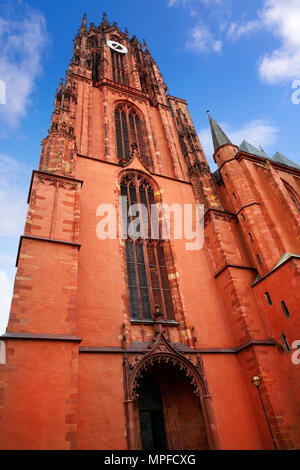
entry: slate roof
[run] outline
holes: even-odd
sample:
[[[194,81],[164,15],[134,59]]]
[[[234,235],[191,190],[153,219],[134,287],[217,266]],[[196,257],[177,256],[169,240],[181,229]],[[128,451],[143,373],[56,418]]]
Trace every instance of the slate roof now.
[[[239,147],[239,150],[250,154],[259,156],[260,157],[269,159],[269,158],[266,153],[262,151],[248,142],[249,141],[244,140]]]
[[[243,152],[257,156],[275,162],[300,170],[300,166],[290,160],[285,156],[278,151],[274,155],[271,159],[264,151],[254,146],[247,141],[243,140],[239,147],[239,151],[243,151]],[[208,113],[210,125],[213,143],[215,152],[222,146],[228,144],[233,144],[228,137],[217,123]],[[218,174],[214,176],[218,179]]]
[[[244,140],[239,147],[239,150],[254,155],[282,164],[300,170],[300,166],[296,164],[279,152],[276,152],[272,158],[270,157],[264,152],[251,144],[245,140]]]
[[[300,169],[300,166],[296,164],[290,160],[282,154],[280,152],[276,152],[272,158],[273,161],[289,166],[298,169]]]

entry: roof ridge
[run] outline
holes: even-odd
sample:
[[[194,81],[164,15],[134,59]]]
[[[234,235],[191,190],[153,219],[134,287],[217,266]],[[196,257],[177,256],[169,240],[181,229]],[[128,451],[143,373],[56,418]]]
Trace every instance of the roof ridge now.
[[[300,166],[295,163],[289,159],[284,155],[280,152],[278,151],[273,155],[272,160],[276,162],[281,163],[288,166],[293,167],[297,169],[300,169]]]
[[[270,159],[270,157],[263,151],[253,145],[246,140],[244,139],[242,143],[240,144],[239,149],[239,150],[244,151],[247,153],[253,154],[267,159]]]

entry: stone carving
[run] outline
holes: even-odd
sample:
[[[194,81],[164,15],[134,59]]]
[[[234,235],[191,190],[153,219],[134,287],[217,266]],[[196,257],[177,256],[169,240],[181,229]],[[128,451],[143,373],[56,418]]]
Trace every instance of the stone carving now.
[[[207,394],[206,389],[206,385],[203,379],[201,371],[201,365],[196,354],[196,364],[193,363],[190,354],[178,351],[176,347],[166,338],[159,321],[157,324],[157,330],[149,347],[144,353],[137,355],[131,364],[126,357],[125,363],[127,363],[129,372],[128,377],[129,381],[128,385],[129,396],[133,399],[139,398],[138,397],[139,380],[147,369],[155,364],[164,363],[177,367],[184,372],[194,389],[194,393],[200,397]]]

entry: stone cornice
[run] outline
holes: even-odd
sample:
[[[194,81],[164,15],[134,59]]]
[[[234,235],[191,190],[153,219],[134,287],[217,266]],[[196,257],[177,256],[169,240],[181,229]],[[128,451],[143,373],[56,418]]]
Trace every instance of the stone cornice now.
[[[257,270],[255,267],[240,265],[230,264],[226,264],[225,266],[218,271],[217,272],[214,276],[216,278],[223,272],[228,268],[241,269],[247,270],[251,270],[257,272]]]
[[[236,214],[230,212],[222,209],[213,208],[209,208],[205,211],[204,216],[204,221],[205,225],[209,223],[212,219],[211,214],[217,219],[221,218],[226,221],[231,221],[229,222],[237,223],[238,221]]]
[[[285,165],[270,159],[261,157],[251,154],[249,154],[243,151],[239,151],[234,158],[238,161],[245,159],[250,160],[256,162],[263,163],[266,165],[270,164],[271,165],[278,169],[282,170],[286,172],[300,174],[300,169],[299,169]]]
[[[275,168],[286,172],[300,174],[300,170],[293,167],[288,166],[272,160],[270,159],[257,156],[258,155],[249,154],[243,151],[238,151],[236,155],[232,158],[224,162],[220,165],[219,170],[221,170],[225,164],[235,160],[239,162],[243,159],[245,159],[251,161],[255,163],[259,163],[265,165],[265,169],[268,169],[267,166],[269,164],[275,167]]]
[[[194,349],[180,343],[174,343],[178,351],[183,353],[196,354],[236,354],[250,347],[255,346],[276,346],[276,342],[270,339],[266,340],[257,340],[253,339],[239,346],[231,348],[213,347],[215,348],[200,348]],[[150,343],[142,343],[144,344],[130,346],[128,349],[124,349],[121,347],[102,347],[80,346],[79,349],[79,353],[101,353],[99,354],[108,353],[142,353],[146,351]]]
[[[291,254],[291,255],[279,264],[278,264],[272,269],[267,273],[260,278],[256,279],[251,285],[251,287],[255,287],[258,283],[262,282],[262,281],[284,265],[292,259],[296,259],[300,260],[300,255],[295,254]]]
[[[92,160],[101,163],[117,166],[120,170],[120,171],[125,168],[121,166],[117,163],[106,160],[101,159],[82,154],[79,153],[76,155],[80,158],[84,158]],[[168,179],[177,182],[186,184],[192,186],[192,183],[189,181],[187,181],[179,179],[164,175],[152,172],[153,171],[148,170],[149,174],[156,177]],[[135,171],[134,169],[131,170]]]
[[[180,102],[187,105],[187,101],[185,99],[173,96],[174,95],[167,95],[167,98],[169,98],[176,101]]]
[[[68,176],[61,175],[41,170],[33,170],[28,194],[27,203],[29,203],[32,189],[33,182],[35,175],[39,175],[56,179],[69,182],[71,183],[80,184],[81,188],[83,184],[83,180],[76,179],[72,177]]]
[[[102,80],[95,83],[94,86],[98,88],[105,86],[109,87],[115,91],[126,95],[127,94],[143,100],[149,102],[150,100],[149,95],[135,88],[131,87],[130,86],[121,84],[112,80],[105,78],[102,79]]]
[[[232,216],[234,219],[236,216],[236,214],[229,211],[227,211],[223,209],[215,208],[211,208],[210,206],[205,212],[205,216],[211,212],[214,212],[222,214],[229,216]]]
[[[81,343],[82,339],[76,336],[72,335],[64,335],[60,334],[56,335],[52,334],[44,334],[13,332],[8,332],[1,336],[0,337],[0,341],[3,340],[33,340],[56,341],[63,341],[76,342]]]
[[[244,205],[240,207],[241,208],[237,210],[239,211],[236,211],[235,215],[237,216],[241,210],[242,210],[247,207],[254,205],[260,205],[260,203],[256,201],[249,203]]]

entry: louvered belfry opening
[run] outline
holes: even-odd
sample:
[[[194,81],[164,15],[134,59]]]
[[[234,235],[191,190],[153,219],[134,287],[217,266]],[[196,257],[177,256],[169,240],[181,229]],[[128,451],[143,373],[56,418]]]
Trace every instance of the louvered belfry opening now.
[[[156,209],[154,192],[150,184],[144,177],[140,177],[136,174],[131,174],[122,179],[121,185],[123,227],[125,239],[125,246],[130,314],[132,320],[153,320],[153,314],[155,306],[159,306],[165,320],[174,320],[174,310],[165,254],[165,241],[160,238],[161,226]],[[136,230],[136,234],[133,233],[133,226]],[[136,203],[137,210],[133,210]],[[143,211],[141,205],[145,206]]]
[[[120,53],[111,49],[112,70],[112,74],[113,80],[119,83],[126,85],[128,85],[127,74],[126,76],[125,65],[125,58],[123,53]]]
[[[133,155],[134,151],[137,151],[143,163],[147,166],[151,165],[151,161],[149,147],[146,134],[144,119],[140,117],[133,107],[126,103],[117,106],[115,110],[115,124],[116,130],[117,152],[117,156],[119,164],[125,164],[129,162]]]

